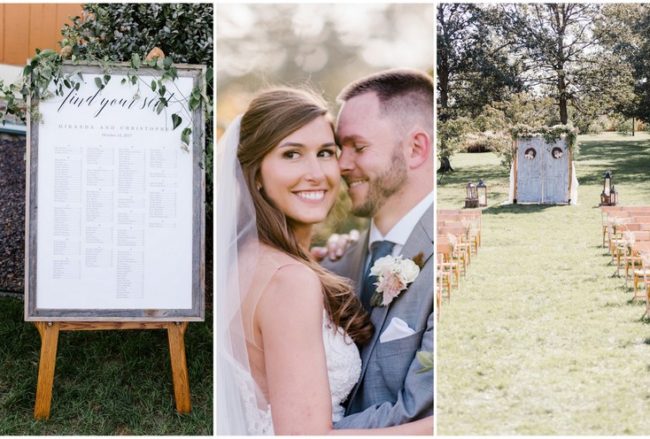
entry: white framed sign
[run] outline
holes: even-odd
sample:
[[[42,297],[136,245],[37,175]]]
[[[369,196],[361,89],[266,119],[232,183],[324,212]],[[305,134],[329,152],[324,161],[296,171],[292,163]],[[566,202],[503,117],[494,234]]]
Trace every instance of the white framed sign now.
[[[142,68],[134,71],[126,65],[112,65],[109,72],[97,65],[65,65],[61,69],[80,85],[61,88],[57,95],[54,83],[49,85],[53,95],[34,103],[39,116],[29,119],[27,174],[26,283],[25,319],[29,321],[111,321],[130,320],[157,321],[204,320],[204,248],[205,244],[203,148],[205,140],[202,106],[190,111],[189,98],[197,87],[204,89],[202,66],[176,66],[178,78],[164,81],[165,88],[152,89],[151,83],[161,77],[161,70]],[[181,141],[182,130],[192,133]],[[159,106],[161,96],[168,106]]]

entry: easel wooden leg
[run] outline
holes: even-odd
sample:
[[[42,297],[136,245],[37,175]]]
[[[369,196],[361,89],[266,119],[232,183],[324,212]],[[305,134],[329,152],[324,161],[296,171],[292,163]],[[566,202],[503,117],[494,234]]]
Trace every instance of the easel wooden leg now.
[[[59,323],[37,322],[35,324],[41,336],[41,350],[39,364],[38,380],[34,413],[34,418],[40,420],[49,418],[51,405],[53,382],[56,362],[56,358],[58,343],[59,327]]]
[[[184,335],[188,325],[188,321],[181,323],[170,323],[167,327],[173,383],[177,411],[182,414],[191,412],[191,406],[189,384],[189,376],[187,366],[184,339]]]

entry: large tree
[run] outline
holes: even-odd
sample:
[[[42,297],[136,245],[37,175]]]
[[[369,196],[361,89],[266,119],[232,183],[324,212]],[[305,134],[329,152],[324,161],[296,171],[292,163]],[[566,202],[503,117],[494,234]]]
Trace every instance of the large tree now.
[[[560,122],[566,125],[569,121],[570,107],[579,112],[595,111],[594,98],[599,99],[597,107],[600,111],[612,108],[626,95],[633,83],[629,69],[602,44],[600,33],[594,31],[594,24],[603,20],[602,5],[590,3],[553,3],[549,4],[506,4],[497,6],[503,23],[501,29],[505,38],[509,40],[514,54],[521,57],[526,65],[524,79],[528,87],[549,94],[557,103]]]
[[[627,117],[638,118],[646,122],[650,122],[650,4],[610,4],[603,7],[604,21],[596,28],[604,43],[611,51],[614,56],[628,64],[634,79],[634,85],[633,94],[625,99],[620,99],[617,103],[616,110]]]
[[[439,126],[438,153],[441,163],[440,172],[451,170],[449,158],[458,142],[455,136],[462,135],[462,131],[448,127],[444,124],[459,125],[454,122],[461,118],[474,118],[481,112],[483,107],[491,102],[505,100],[511,92],[521,91],[522,85],[518,78],[518,62],[508,56],[507,42],[499,37],[495,30],[495,18],[492,11],[479,5],[458,3],[442,3],[437,6],[437,62],[438,122]]]
[[[486,104],[504,99],[513,91],[521,91],[522,85],[518,79],[519,69],[519,62],[509,57],[508,42],[500,38],[495,31],[498,19],[491,10],[472,4],[442,4],[437,5],[437,87],[439,94],[438,104],[442,118],[460,116],[476,116]]]

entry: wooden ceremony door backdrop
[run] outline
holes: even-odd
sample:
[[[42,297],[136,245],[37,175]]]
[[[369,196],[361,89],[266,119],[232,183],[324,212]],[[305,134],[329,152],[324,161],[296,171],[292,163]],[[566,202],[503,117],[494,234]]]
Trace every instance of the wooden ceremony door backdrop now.
[[[571,155],[563,138],[553,143],[547,144],[541,135],[529,138],[517,139],[517,159],[516,201],[522,203],[557,204],[569,203],[570,195],[570,177]]]

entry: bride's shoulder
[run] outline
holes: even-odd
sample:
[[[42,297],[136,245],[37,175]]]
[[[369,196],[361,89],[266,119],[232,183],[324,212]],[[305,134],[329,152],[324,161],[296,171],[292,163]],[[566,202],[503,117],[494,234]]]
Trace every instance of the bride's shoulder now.
[[[263,260],[271,263],[268,269],[272,270],[269,274],[270,278],[263,295],[267,300],[269,299],[277,305],[279,302],[290,302],[297,305],[312,303],[322,304],[322,286],[318,275],[306,264],[281,251],[265,246],[261,249]]]

